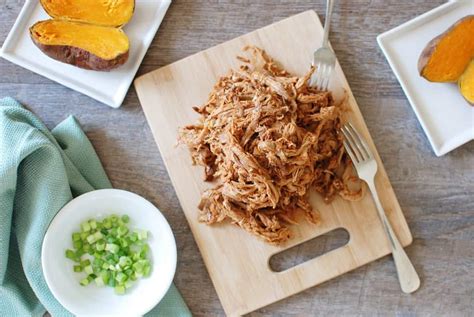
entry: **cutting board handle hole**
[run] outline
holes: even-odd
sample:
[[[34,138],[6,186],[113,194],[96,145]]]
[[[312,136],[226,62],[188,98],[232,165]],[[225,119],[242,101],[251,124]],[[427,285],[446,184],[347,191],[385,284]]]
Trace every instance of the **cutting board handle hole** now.
[[[282,272],[334,250],[346,245],[349,242],[350,236],[349,232],[343,228],[337,228],[326,233],[275,254],[270,257],[269,262],[270,269],[275,272]]]

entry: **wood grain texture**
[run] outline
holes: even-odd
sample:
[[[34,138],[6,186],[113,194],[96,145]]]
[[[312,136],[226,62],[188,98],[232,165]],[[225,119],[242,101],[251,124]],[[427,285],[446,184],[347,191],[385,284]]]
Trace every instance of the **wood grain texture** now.
[[[229,223],[210,227],[199,223],[197,207],[202,193],[212,185],[202,180],[203,169],[191,165],[191,158],[185,146],[176,147],[179,128],[195,122],[197,115],[191,107],[205,103],[212,88],[221,76],[238,67],[236,56],[242,55],[242,48],[249,45],[260,47],[292,74],[303,76],[309,70],[313,53],[323,39],[323,28],[315,12],[309,10],[283,20],[191,56],[142,76],[135,80],[135,86],[138,96],[178,197],[226,314],[233,316],[245,314],[338,276],[390,253],[389,243],[370,195],[366,195],[360,202],[349,202],[339,198],[326,205],[319,194],[312,193],[310,200],[314,209],[320,211],[322,222],[319,226],[304,223],[291,227],[293,238],[282,246],[272,246]],[[337,249],[282,272],[273,272],[267,267],[271,256],[295,245],[321,235],[337,228],[345,228],[349,233],[350,239],[347,244]],[[380,198],[396,234],[404,246],[412,242],[412,238],[383,166],[379,161],[375,180]],[[379,160],[363,119],[339,64],[337,63],[329,85],[337,101],[343,99],[346,91],[348,109],[347,116],[371,146],[375,157]]]
[[[376,35],[413,18],[441,4],[443,0],[339,0],[335,5],[330,39],[382,159],[414,237],[414,243],[406,249],[423,281],[421,288],[413,295],[401,294],[392,260],[387,257],[323,284],[254,312],[252,316],[313,316],[368,315],[435,316],[441,315],[470,316],[474,311],[474,141],[440,158],[435,156],[411,108],[375,40]],[[133,191],[149,199],[165,214],[174,230],[179,250],[176,283],[192,312],[197,316],[223,316],[223,311],[181,209],[139,104],[135,91],[131,88],[120,110],[111,109],[89,98],[12,64],[0,58],[0,96],[9,95],[18,99],[39,115],[50,128],[70,114],[76,115],[95,147],[115,187]],[[236,1],[174,0],[139,70],[140,75],[202,50],[305,10],[313,9],[320,13],[320,18],[324,21],[325,0],[276,0]],[[20,0],[0,0],[0,44],[4,41],[24,2]],[[294,255],[295,262],[305,254],[304,246]],[[322,249],[327,242],[321,239]]]

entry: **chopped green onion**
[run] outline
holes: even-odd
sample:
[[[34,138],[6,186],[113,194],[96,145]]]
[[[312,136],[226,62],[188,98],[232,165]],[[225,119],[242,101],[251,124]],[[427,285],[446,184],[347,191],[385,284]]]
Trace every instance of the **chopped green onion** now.
[[[105,247],[105,251],[109,251],[114,254],[118,252],[120,248],[118,245],[111,243],[107,243]]]
[[[138,235],[135,231],[132,235],[131,234],[129,238],[132,242],[136,242],[138,239]]]
[[[119,281],[119,284],[121,284],[125,282],[128,278],[123,272],[119,272],[116,276],[115,278],[118,283]]]
[[[69,249],[68,250],[67,249],[65,253],[66,257],[66,258],[74,260],[76,259],[76,255],[74,251]]]
[[[103,234],[99,231],[97,231],[94,233],[94,237],[96,238],[96,241],[98,241],[102,239],[103,238]]]
[[[117,294],[124,294],[126,290],[131,287],[136,280],[142,277],[148,277],[151,273],[151,263],[148,258],[149,246],[146,241],[149,236],[148,230],[137,230],[131,231],[128,226],[130,219],[128,215],[116,216],[118,215],[111,215],[101,220],[94,219],[90,219],[82,223],[80,232],[76,232],[71,235],[72,239],[73,249],[69,249],[65,251],[65,256],[78,264],[73,265],[73,271],[79,273],[83,272],[88,275],[79,282],[83,286],[88,286],[93,280],[97,286],[102,286],[107,285],[114,288]]]
[[[99,240],[103,238],[103,236],[101,232],[100,231],[96,231],[96,232],[92,234],[87,237],[87,241],[89,244],[93,244]]]
[[[94,257],[93,264],[98,266],[101,267],[104,262],[101,258],[94,255],[95,259]]]
[[[114,287],[116,286],[115,273],[116,272],[113,272],[110,277],[108,284],[110,287]]]
[[[137,232],[138,236],[138,239],[141,240],[146,240],[148,237],[148,231],[144,230],[141,230]]]
[[[94,258],[95,259],[101,259],[103,252],[97,251],[92,254],[92,255]]]
[[[105,219],[103,223],[103,227],[106,229],[110,229],[112,226],[112,225],[111,221],[107,218],[108,219]]]
[[[128,247],[129,245],[129,241],[128,243],[127,239],[122,239],[120,242],[121,247],[124,248]]]
[[[87,242],[90,244],[92,244],[96,242],[95,237],[94,235],[89,235],[87,238]]]
[[[118,264],[122,267],[130,266],[132,264],[132,260],[128,257],[124,256],[121,256],[119,260],[119,263]]]
[[[123,236],[128,233],[128,228],[127,228],[124,226],[119,226],[117,229],[117,235],[119,236]]]
[[[115,286],[115,293],[119,295],[121,295],[125,293],[125,286],[123,285],[119,285]]]
[[[90,226],[89,222],[84,222],[83,224],[82,222],[81,228],[82,226],[82,231],[85,232],[89,232],[91,230],[91,226]]]
[[[81,239],[81,234],[79,233],[74,233],[73,232],[72,237],[73,242],[78,241],[82,240]]]
[[[84,272],[88,274],[93,274],[94,272],[93,268],[91,268],[93,267],[89,265],[84,267]]]
[[[80,241],[75,241],[74,240],[73,245],[75,249],[79,249],[82,248],[83,244],[82,241],[78,240]]]
[[[85,286],[86,286],[90,283],[88,278],[85,278],[80,281],[80,285]]]
[[[74,272],[81,272],[83,271],[83,267],[80,265],[74,265],[73,270],[74,268]]]
[[[79,261],[79,260],[85,252],[84,251],[83,249],[78,249],[78,251],[77,249],[75,253],[76,255],[77,261]]]
[[[99,251],[104,251],[105,249],[105,242],[101,241],[98,241],[95,246],[96,246],[96,250]]]
[[[109,271],[101,271],[101,278],[102,278],[104,283],[107,284],[108,284],[110,278],[110,274],[111,275]]]
[[[95,278],[96,285],[102,287],[100,286],[104,286],[105,282],[104,284],[104,281],[102,277],[99,277]]]
[[[146,267],[145,265],[143,272],[143,276],[148,277],[150,275],[151,271],[151,267],[152,266],[148,265]]]

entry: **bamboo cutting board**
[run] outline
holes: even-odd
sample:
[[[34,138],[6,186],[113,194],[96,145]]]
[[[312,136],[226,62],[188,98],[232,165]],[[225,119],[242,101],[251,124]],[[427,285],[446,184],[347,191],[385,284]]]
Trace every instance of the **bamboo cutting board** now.
[[[360,202],[349,202],[337,199],[327,206],[317,194],[312,194],[311,203],[321,213],[322,224],[318,226],[304,223],[292,228],[294,236],[285,246],[275,246],[269,245],[231,224],[208,226],[197,221],[198,205],[201,193],[211,185],[203,183],[203,168],[192,166],[190,156],[185,146],[176,147],[178,127],[196,122],[197,116],[190,107],[203,104],[216,81],[231,68],[238,68],[239,62],[235,59],[245,45],[255,45],[262,48],[293,74],[303,75],[309,68],[312,54],[322,40],[323,29],[315,11],[307,11],[186,58],[140,77],[134,83],[144,111],[189,224],[225,311],[229,315],[242,315],[338,276],[390,253],[389,245],[369,194]],[[273,272],[268,265],[271,256],[293,246],[328,232],[337,228],[345,228],[350,234],[349,242],[341,247],[282,272]],[[380,160],[376,154],[379,166],[376,182],[382,203],[401,242],[405,246],[411,243],[412,237],[395,195]],[[374,145],[339,64],[337,64],[331,85],[337,97],[347,91],[350,107],[349,120],[363,133],[375,153]]]

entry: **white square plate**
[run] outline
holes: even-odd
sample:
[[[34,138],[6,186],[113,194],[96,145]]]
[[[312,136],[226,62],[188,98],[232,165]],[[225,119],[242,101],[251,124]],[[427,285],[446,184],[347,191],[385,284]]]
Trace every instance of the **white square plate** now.
[[[172,0],[150,0],[146,1],[136,0],[135,12],[131,21],[123,27],[130,40],[130,53],[128,61],[120,67],[109,72],[101,72],[81,69],[52,59],[41,52],[34,44],[30,38],[29,27],[38,21],[50,18],[43,9],[38,0],[27,0],[12,29],[6,39],[0,51],[0,56],[14,63],[91,97],[105,104],[115,108],[120,107],[139,66],[161,23]]]
[[[437,156],[443,155],[465,143],[474,140],[474,107],[470,106],[459,93],[457,85],[453,83],[432,83],[419,76],[417,65],[420,54],[427,43],[432,39],[443,32],[459,19],[474,12],[474,0],[460,0],[449,2],[397,27],[378,36],[377,41],[401,85]]]

